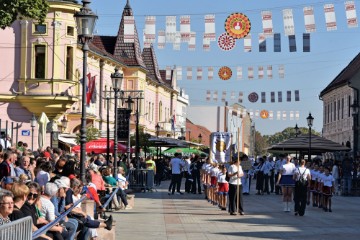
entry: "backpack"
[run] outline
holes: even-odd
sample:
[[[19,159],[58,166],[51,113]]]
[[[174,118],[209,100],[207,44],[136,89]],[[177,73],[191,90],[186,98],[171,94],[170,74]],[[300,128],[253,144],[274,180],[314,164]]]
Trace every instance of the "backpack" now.
[[[304,178],[304,175],[306,171],[306,167],[305,170],[301,175],[299,179],[299,180],[296,181],[295,185],[298,187],[306,188],[308,186],[308,182],[307,179]],[[298,169],[299,173],[300,173],[299,167]]]

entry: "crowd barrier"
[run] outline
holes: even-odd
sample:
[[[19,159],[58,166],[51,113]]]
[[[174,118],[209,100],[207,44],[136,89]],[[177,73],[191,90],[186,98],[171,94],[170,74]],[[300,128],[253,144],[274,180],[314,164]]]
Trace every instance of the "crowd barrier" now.
[[[23,218],[17,220],[0,226],[0,239],[3,240],[32,240],[32,219],[30,216]]]
[[[149,190],[154,188],[154,172],[153,170],[141,169],[134,169],[136,170],[131,170],[130,169],[128,178],[129,186],[130,189],[139,190]]]

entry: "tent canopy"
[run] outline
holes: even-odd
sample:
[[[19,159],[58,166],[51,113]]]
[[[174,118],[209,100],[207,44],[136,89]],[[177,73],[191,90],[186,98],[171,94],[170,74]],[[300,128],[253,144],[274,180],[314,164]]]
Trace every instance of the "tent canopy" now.
[[[191,148],[170,148],[162,152],[163,155],[168,156],[174,156],[175,153],[180,153],[184,156],[191,156],[191,154],[196,154],[204,156],[205,156],[209,155],[197,149]]]
[[[268,149],[269,152],[288,151],[286,152],[293,151],[308,151],[309,149],[309,135],[300,135],[300,136],[293,138],[289,139],[274,145],[269,148]],[[311,135],[311,152],[312,154],[319,153],[331,152],[342,151],[350,151],[351,149],[347,147],[332,141],[316,135]]]
[[[107,151],[107,139],[105,138],[101,138],[99,139],[90,141],[86,143],[86,153],[93,152],[96,154],[100,154],[108,152]],[[120,143],[118,143],[118,152],[121,153],[126,153],[127,151],[127,146],[124,145]],[[110,140],[110,146],[109,144],[110,152],[111,153],[113,153],[114,149],[114,141],[112,140]],[[78,152],[82,149],[80,149],[80,145],[76,145],[78,146],[74,146],[72,149],[73,152]],[[135,149],[131,149],[132,154],[134,150]]]

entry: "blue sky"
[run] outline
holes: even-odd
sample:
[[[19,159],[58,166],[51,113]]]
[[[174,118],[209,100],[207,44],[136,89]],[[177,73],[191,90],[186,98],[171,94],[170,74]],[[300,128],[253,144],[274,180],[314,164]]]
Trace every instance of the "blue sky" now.
[[[224,105],[220,100],[222,91],[227,91],[230,105],[230,91],[243,91],[245,95],[243,104],[247,109],[260,110],[273,110],[276,116],[276,111],[300,111],[300,117],[299,121],[268,120],[256,119],[256,127],[262,134],[271,134],[282,130],[287,127],[293,127],[297,122],[300,127],[306,127],[306,118],[310,111],[314,118],[314,126],[316,130],[321,132],[322,124],[322,103],[318,96],[321,90],[328,85],[345,66],[356,56],[360,49],[360,33],[359,28],[348,28],[346,24],[344,1],[288,0],[217,0],[129,0],[134,13],[140,41],[142,41],[142,32],[146,15],[157,16],[156,30],[165,29],[165,17],[176,15],[178,22],[181,15],[191,15],[191,30],[197,32],[196,49],[193,53],[188,51],[185,42],[181,46],[181,51],[174,51],[171,44],[167,44],[164,50],[155,49],[160,67],[164,69],[168,66],[183,66],[183,80],[178,82],[179,86],[183,87],[190,96],[191,106],[216,105]],[[243,40],[237,40],[235,48],[231,51],[225,52],[219,49],[216,42],[211,42],[211,50],[207,52],[202,51],[202,38],[200,38],[204,32],[204,14],[216,14],[216,32],[217,36],[224,32],[224,22],[227,16],[235,12],[239,12],[248,16],[251,21],[252,44],[253,52],[244,54],[243,47]],[[126,0],[92,0],[91,8],[100,16],[96,28],[99,35],[116,35],[120,21],[122,10],[126,3]],[[281,33],[282,53],[273,53],[273,42],[271,38],[267,44],[267,52],[258,52],[258,33],[262,32],[261,11],[272,10],[274,31]],[[311,34],[311,53],[302,53],[302,35],[305,31],[304,27],[303,6],[313,6],[315,14],[316,32]],[[283,29],[282,12],[286,8],[293,9],[297,47],[298,51],[290,53],[288,49],[288,41]],[[193,81],[186,80],[185,66],[214,67],[214,80],[210,81],[206,80],[196,81],[196,71],[193,71]],[[252,66],[255,70],[253,75],[257,76],[257,66],[265,66],[272,65],[274,78],[270,81],[266,78],[250,80],[246,79],[247,67]],[[338,30],[326,32],[323,4],[334,3]],[[267,92],[267,103],[249,103],[246,99],[249,92]],[[230,66],[233,70],[233,78],[227,81],[221,81],[217,76],[217,69],[222,66]],[[287,90],[300,90],[300,102],[284,102]],[[271,91],[283,91],[283,103],[269,103]],[[218,90],[219,102],[206,102],[206,90]],[[285,78],[280,80],[277,76],[277,67],[282,63],[285,68]],[[242,66],[245,77],[241,80],[236,80],[236,66]],[[356,8],[360,9],[360,1],[355,1]]]

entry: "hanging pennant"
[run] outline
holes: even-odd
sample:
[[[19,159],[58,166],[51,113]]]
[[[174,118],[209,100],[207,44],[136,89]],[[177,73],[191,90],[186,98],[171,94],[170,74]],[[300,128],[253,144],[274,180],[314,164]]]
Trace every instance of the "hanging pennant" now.
[[[299,120],[300,117],[299,112],[300,111],[295,111],[295,120]]]
[[[303,33],[303,52],[310,52],[310,33]]]
[[[271,92],[271,102],[274,103],[275,101],[275,92]]]
[[[235,91],[231,91],[231,98],[230,96],[231,100],[235,100]]]
[[[124,16],[124,42],[127,43],[133,43],[135,38],[135,23],[134,16]]]
[[[308,33],[315,32],[316,30],[315,20],[313,7],[309,6],[310,7],[304,7],[303,10],[304,16],[305,28],[305,32]]]
[[[255,113],[255,119],[258,119],[260,115],[260,111],[258,110],[256,110]]]
[[[224,91],[223,90],[222,95],[221,101],[224,102],[226,101],[226,91]]]
[[[179,31],[177,31],[175,37],[175,41],[173,43],[173,50],[180,51],[181,43],[181,35]]]
[[[244,39],[244,52],[251,52],[252,50],[251,35],[252,34],[248,34]]]
[[[280,91],[278,91],[278,102],[282,102],[282,92]]]
[[[284,111],[282,113],[282,120],[287,120],[287,113],[288,112]]]
[[[266,41],[265,34],[261,33],[259,33],[259,52],[266,52]]]
[[[287,91],[287,102],[291,102],[291,91]]]
[[[171,67],[170,66],[166,66],[166,80],[171,80]]]
[[[259,66],[258,69],[258,79],[263,79],[264,75],[264,70],[263,66]]]
[[[269,120],[273,120],[274,117],[273,112],[274,111],[269,111]]]
[[[268,79],[272,79],[273,78],[272,67],[270,64],[268,67],[267,65],[267,77]]]
[[[291,52],[295,52],[297,51],[296,46],[296,40],[295,35],[290,35],[289,37],[288,35],[289,43],[289,51]]]
[[[187,67],[187,80],[192,80],[192,67]]]
[[[281,111],[277,111],[277,120],[281,120]]]
[[[158,35],[158,49],[164,49],[165,47],[166,39],[165,35],[165,31],[163,30],[159,30]]]
[[[209,90],[207,90],[206,97],[206,101],[210,101],[211,95],[211,91]]]
[[[242,67],[237,67],[237,80],[241,80],[243,78]]]
[[[226,33],[224,33],[220,35],[218,39],[218,44],[219,48],[225,51],[229,51],[233,49],[235,46],[236,42],[234,38],[230,36]]]
[[[248,79],[251,80],[254,78],[254,72],[253,67],[248,67]]]
[[[220,79],[225,80],[229,80],[232,76],[232,71],[229,67],[223,66],[225,67],[221,67],[218,72],[218,77],[219,75]]]
[[[218,101],[218,91],[214,91],[213,95],[213,99],[214,101]]]
[[[213,67],[208,67],[208,80],[213,80],[213,78],[214,72],[213,74],[214,70]]]
[[[295,90],[295,101],[300,101],[300,99],[299,90]]]
[[[263,11],[261,12],[262,18],[263,33],[268,36],[272,36],[273,34],[273,27],[272,16],[272,12],[270,11]]]
[[[209,51],[210,49],[210,39],[205,37],[203,39],[203,50],[205,51]]]
[[[145,31],[144,29],[145,37],[145,42],[154,43],[155,43],[156,35],[156,17],[154,16],[146,16],[145,19]]]
[[[210,43],[210,41],[214,41],[216,40],[215,23],[215,15],[205,15],[205,31],[204,38],[208,39]]]
[[[261,103],[266,103],[266,93],[265,92],[261,92]]]
[[[197,70],[197,80],[202,80],[202,67],[198,67]]]
[[[292,9],[285,9],[284,8],[283,13],[284,31],[286,36],[296,35],[295,34],[294,22]]]
[[[239,92],[238,103],[243,103],[243,92],[241,91]]]
[[[240,39],[245,37],[250,33],[251,27],[251,23],[248,17],[245,15],[241,13],[234,13],[230,15],[229,15],[225,21],[225,29],[228,35],[236,39]]]
[[[290,111],[290,115],[289,116],[290,120],[294,120],[294,111]]]
[[[278,68],[279,74],[279,78],[284,78],[284,65],[279,65],[279,70]]]
[[[281,52],[281,37],[280,33],[275,33],[274,36],[274,52]]]
[[[177,34],[176,27],[176,16],[166,16],[166,30],[165,28],[166,36],[166,42],[169,43],[174,43],[176,38],[176,32]]]
[[[177,66],[176,69],[177,76],[177,80],[181,81],[182,79],[182,67],[181,66]]]
[[[325,16],[326,26],[327,31],[330,31],[337,30],[336,18],[335,14],[334,5],[332,4],[325,4],[324,7]]]
[[[254,117],[254,113],[252,109],[249,110],[249,115],[252,120]]]
[[[248,97],[249,102],[254,103],[258,101],[259,97],[257,93],[255,92],[253,92],[249,94]]]
[[[191,29],[190,20],[190,16],[180,16],[180,32],[181,42],[189,42],[190,40]]]
[[[269,117],[269,111],[265,110],[262,110],[260,113],[260,117],[263,119],[268,119]]]
[[[144,48],[148,48],[152,45],[151,44],[150,40],[146,39],[146,31],[147,30],[143,29],[143,38]]]
[[[191,51],[195,51],[196,47],[196,32],[191,32],[190,36],[190,40],[188,46],[188,50]]]
[[[351,28],[358,27],[357,16],[356,12],[355,5],[354,1],[346,1],[345,4],[346,15],[348,28]]]

